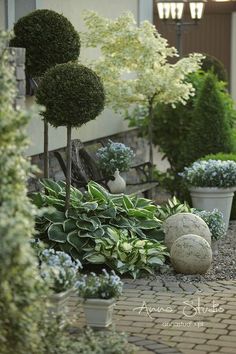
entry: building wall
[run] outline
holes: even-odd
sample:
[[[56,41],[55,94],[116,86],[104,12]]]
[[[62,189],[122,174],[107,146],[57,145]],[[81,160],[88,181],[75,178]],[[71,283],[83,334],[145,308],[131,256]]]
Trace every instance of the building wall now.
[[[234,100],[236,103],[236,12],[233,12],[232,14],[231,27],[231,93]]]
[[[93,10],[104,16],[111,18],[115,18],[127,10],[132,12],[137,20],[138,18],[138,0],[121,0],[117,1],[101,0],[66,0],[39,0],[35,2],[38,9],[45,8],[51,9],[63,14],[69,19],[78,31],[84,31],[85,29],[82,18],[82,12],[84,9]],[[115,134],[124,131],[128,129],[127,123],[120,115],[114,114],[111,110],[107,109],[94,121],[90,122],[78,130],[73,130],[73,138],[78,138],[83,141],[87,141],[106,136]],[[30,155],[36,154],[43,151],[43,126],[42,122],[39,118],[32,121],[28,130],[29,134],[32,138],[32,143],[27,152]],[[57,129],[50,127],[49,135],[50,137],[50,143],[49,148],[50,150],[65,146],[66,142],[66,135],[65,128],[57,128]],[[88,58],[90,59],[96,57],[96,52],[87,50],[82,48],[80,58],[82,61]],[[32,102],[32,97],[27,102],[29,106]]]
[[[4,30],[6,25],[5,16],[5,0],[0,0],[0,30]]]

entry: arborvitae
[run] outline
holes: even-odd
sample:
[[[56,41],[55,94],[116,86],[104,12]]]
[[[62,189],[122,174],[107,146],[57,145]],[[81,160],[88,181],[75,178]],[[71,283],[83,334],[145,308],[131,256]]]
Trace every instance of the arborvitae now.
[[[188,142],[188,147],[190,154],[190,162],[211,153],[224,152],[230,152],[232,148],[232,136],[231,129],[224,103],[223,97],[217,85],[217,78],[211,73],[207,73],[204,81],[197,98],[194,111]]]

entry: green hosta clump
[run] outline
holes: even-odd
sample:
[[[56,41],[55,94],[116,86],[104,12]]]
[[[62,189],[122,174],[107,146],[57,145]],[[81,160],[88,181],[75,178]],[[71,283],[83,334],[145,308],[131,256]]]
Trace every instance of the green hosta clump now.
[[[41,216],[37,217],[36,226],[40,239],[48,243],[53,247],[57,249],[68,253],[75,259],[79,259],[84,263],[92,262],[90,258],[87,258],[89,252],[91,256],[91,250],[95,248],[97,240],[101,240],[109,237],[109,230],[113,230],[118,233],[120,229],[127,235],[127,239],[131,238],[142,239],[163,239],[163,233],[161,227],[162,223],[156,216],[158,208],[150,200],[136,196],[116,195],[109,194],[103,187],[96,183],[91,181],[88,185],[88,191],[83,194],[73,186],[71,189],[71,204],[69,209],[65,212],[64,208],[65,202],[65,183],[44,180],[43,184],[47,194],[37,193],[33,195],[34,202],[39,208],[48,207],[53,207],[53,210],[45,213]],[[109,265],[109,261],[107,258],[104,263]]]
[[[158,207],[157,216],[159,219],[163,221],[172,215],[179,213],[182,213],[191,212],[191,208],[190,207],[186,202],[182,203],[175,197],[174,197],[170,200],[168,200],[168,201],[165,205],[161,206],[156,206]]]
[[[152,274],[158,269],[158,267],[164,264],[165,258],[168,254],[166,251],[166,247],[159,242],[154,240],[145,239],[141,240],[135,236],[130,236],[126,230],[118,230],[114,228],[108,228],[106,233],[103,237],[95,239],[95,248],[94,246],[87,249],[88,253],[85,257],[89,262],[97,264],[107,264],[113,269],[121,274],[129,274],[136,278],[143,271]]]

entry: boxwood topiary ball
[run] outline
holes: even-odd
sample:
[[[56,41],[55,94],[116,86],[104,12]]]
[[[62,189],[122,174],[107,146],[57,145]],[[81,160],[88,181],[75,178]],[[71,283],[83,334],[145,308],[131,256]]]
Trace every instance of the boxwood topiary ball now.
[[[52,125],[56,127],[61,126],[79,127],[87,122],[96,118],[101,113],[104,108],[105,97],[103,85],[100,79],[95,72],[85,66],[74,63],[67,63],[57,65],[46,72],[42,78],[37,91],[36,98],[38,103],[45,106],[46,110],[42,114],[47,121]]]
[[[66,17],[51,10],[41,9],[43,10],[37,10],[19,19],[14,26],[14,33],[15,37],[10,41],[10,46],[15,47],[21,47],[26,48],[26,70],[28,75],[32,77],[39,77],[48,69],[58,64],[76,60],[79,56],[80,52],[80,40],[79,35],[71,23]]]

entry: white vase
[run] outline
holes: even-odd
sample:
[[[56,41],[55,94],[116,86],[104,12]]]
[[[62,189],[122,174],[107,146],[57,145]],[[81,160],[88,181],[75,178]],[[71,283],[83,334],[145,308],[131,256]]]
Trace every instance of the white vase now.
[[[113,298],[109,299],[86,299],[83,305],[84,312],[87,324],[91,327],[100,328],[105,328],[109,326],[112,322],[112,317],[113,311],[115,304],[115,300],[116,299]]]
[[[109,189],[112,194],[117,194],[124,193],[126,188],[126,183],[123,177],[120,176],[119,170],[116,170],[114,174],[114,180],[112,180],[108,181],[107,186],[108,184]]]
[[[190,187],[190,194],[192,199],[193,207],[199,209],[208,211],[212,211],[217,208],[223,215],[224,220],[226,227],[226,232],[229,224],[230,215],[235,188],[228,188],[206,187]]]

